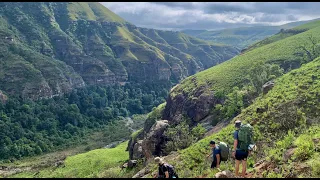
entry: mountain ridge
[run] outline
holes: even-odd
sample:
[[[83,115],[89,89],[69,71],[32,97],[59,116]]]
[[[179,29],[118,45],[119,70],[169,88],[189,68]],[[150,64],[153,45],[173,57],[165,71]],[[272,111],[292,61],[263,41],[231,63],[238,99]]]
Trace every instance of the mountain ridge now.
[[[8,94],[15,94],[14,90],[23,96],[32,98],[47,97],[67,92],[72,89],[86,85],[99,85],[134,82],[140,83],[158,81],[172,81],[177,82],[190,75],[224,61],[239,53],[239,49],[229,46],[217,46],[177,32],[152,30],[137,27],[118,16],[99,3],[92,2],[88,3],[57,3],[53,2],[43,3],[29,3],[2,3],[0,7],[2,15],[1,20],[1,33],[3,39],[10,38],[1,45],[4,52],[2,59],[8,59],[10,55],[25,51],[35,51],[29,62],[33,65],[29,71],[44,71],[44,67],[38,67],[33,64],[42,64],[37,56],[42,56],[52,63],[52,69],[57,69],[58,71],[49,70],[53,78],[43,77],[44,72],[39,74],[40,81],[33,81],[23,76],[19,90],[9,84],[0,89]],[[59,66],[64,66],[64,69],[70,69],[69,76],[56,75],[60,70]],[[13,71],[7,71],[4,67],[0,67],[4,74],[16,73]],[[5,75],[0,76],[0,82],[6,83]],[[20,58],[19,62],[26,64],[26,60]],[[33,86],[38,88],[30,89],[25,86]],[[78,85],[73,85],[72,81],[76,81]],[[55,65],[59,62],[63,65]],[[62,86],[61,81],[66,83]]]
[[[273,35],[281,31],[281,29],[290,29],[296,27],[300,25],[319,20],[320,19],[314,19],[310,20],[293,22],[277,26],[260,26],[246,27],[234,28],[230,28],[219,30],[194,30],[188,29],[180,31],[189,35],[205,40],[213,41],[217,43],[227,44],[235,46],[241,49],[247,48],[250,45]]]

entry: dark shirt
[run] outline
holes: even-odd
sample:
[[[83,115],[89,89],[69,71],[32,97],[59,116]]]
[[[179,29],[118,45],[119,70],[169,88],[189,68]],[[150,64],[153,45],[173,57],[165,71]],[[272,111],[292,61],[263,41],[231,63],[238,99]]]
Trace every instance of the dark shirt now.
[[[213,161],[216,162],[217,162],[217,158],[216,155],[219,154],[220,154],[221,157],[221,149],[220,151],[219,147],[216,147],[212,149],[213,151]],[[221,160],[221,159],[220,158],[220,160]]]
[[[161,164],[163,165],[159,165],[159,177],[160,177],[164,178],[165,176],[165,172],[169,170],[168,169],[165,165],[166,164]]]
[[[234,140],[238,140],[238,131],[237,129],[234,133]],[[237,144],[237,149],[241,148],[240,147],[239,140]]]

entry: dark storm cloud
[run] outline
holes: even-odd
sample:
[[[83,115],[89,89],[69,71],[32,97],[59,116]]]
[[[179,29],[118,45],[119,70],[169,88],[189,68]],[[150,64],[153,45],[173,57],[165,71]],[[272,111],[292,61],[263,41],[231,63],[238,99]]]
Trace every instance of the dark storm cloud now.
[[[320,12],[318,9],[320,2],[103,2],[101,3],[126,20],[138,26],[159,29],[217,29],[248,26],[259,25],[279,25],[295,21],[315,19],[320,17]]]

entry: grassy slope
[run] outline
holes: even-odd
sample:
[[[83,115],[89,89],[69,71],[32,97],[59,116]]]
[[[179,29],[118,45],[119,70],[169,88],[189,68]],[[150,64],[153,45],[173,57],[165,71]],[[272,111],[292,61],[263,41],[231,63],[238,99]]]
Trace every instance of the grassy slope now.
[[[120,164],[119,162],[123,162],[129,158],[128,153],[125,151],[127,143],[126,141],[115,148],[109,149],[97,149],[86,153],[68,157],[65,162],[65,167],[56,169],[53,172],[47,171],[40,172],[40,176],[45,177],[99,177],[98,175],[104,171],[111,168],[118,168]]]
[[[311,34],[319,40],[320,27],[317,26],[305,32],[264,46],[253,50],[242,55],[237,56],[228,61],[221,64],[208,69],[186,79],[174,89],[172,91],[173,96],[178,93],[184,92],[190,95],[188,96],[192,98],[192,94],[196,89],[197,87],[204,86],[208,85],[211,90],[218,91],[226,91],[231,90],[233,86],[237,86],[242,84],[244,80],[248,70],[253,64],[260,61],[264,63],[277,62],[281,63],[285,61],[301,61],[301,58],[294,55],[296,52],[297,47],[305,42],[307,42],[306,37]],[[196,78],[197,86],[193,83],[191,81],[193,77]]]
[[[259,149],[259,153],[248,158],[249,172],[253,172],[253,164],[264,158],[271,160],[278,158],[277,166],[285,169],[278,177],[283,177],[287,171],[294,167],[287,166],[282,159],[285,150],[295,145],[299,147],[293,156],[293,160],[297,161],[297,164],[307,164],[314,166],[312,172],[318,174],[314,174],[313,177],[319,177],[319,162],[315,165],[311,162],[316,162],[319,157],[319,152],[315,152],[313,147],[320,147],[320,143],[313,143],[310,139],[320,139],[319,128],[320,103],[319,99],[320,87],[320,58],[319,58],[277,79],[275,87],[267,94],[258,98],[254,103],[247,108],[243,110],[241,114],[235,118],[251,123],[255,129],[255,139]],[[208,146],[209,140],[219,140],[224,141],[231,145],[233,141],[232,136],[234,129],[233,124],[234,120],[230,124],[219,132],[203,139],[188,148],[181,151],[178,159],[168,161],[176,166],[177,170],[181,177],[198,177],[202,175],[212,178],[217,171],[210,170],[208,162],[205,157],[210,151]],[[294,105],[300,110],[296,111],[286,111],[282,109],[285,106],[291,107],[289,103],[293,101],[297,102]],[[233,160],[222,164],[221,169],[226,169],[233,170]],[[266,113],[257,113],[256,108],[267,107]],[[306,151],[310,153],[306,160],[300,160],[299,157],[304,157]],[[271,172],[265,174],[265,176],[270,177],[276,176]],[[310,172],[306,172],[300,176],[310,176]],[[287,135],[289,128],[293,133]],[[309,124],[313,124],[308,131]],[[290,118],[296,116],[296,120]],[[311,145],[311,149],[307,148]]]
[[[126,21],[108,9],[98,3],[94,2],[71,2],[73,3],[69,3],[67,8],[69,12],[68,16],[69,14],[70,19],[75,20],[83,19],[86,20],[103,21],[107,21],[124,23]]]
[[[253,49],[269,44],[286,38],[297,34],[295,33],[285,33],[280,32],[282,33],[278,33],[272,36],[255,43],[249,46],[244,52],[247,52]],[[294,30],[306,30],[314,28],[319,26],[320,24],[320,20],[317,20],[292,28]]]
[[[67,157],[65,161],[63,166],[56,168],[52,167],[44,168],[37,173],[32,171],[24,171],[26,172],[16,174],[9,177],[36,177],[41,178],[45,177],[56,178],[77,178],[75,177],[84,178],[88,178],[114,177],[122,177],[126,175],[130,177],[136,172],[133,170],[129,170],[121,171],[120,165],[129,159],[128,152],[124,150],[126,150],[127,145],[127,141],[118,145],[117,147],[109,149],[99,149],[93,150],[88,152]]]

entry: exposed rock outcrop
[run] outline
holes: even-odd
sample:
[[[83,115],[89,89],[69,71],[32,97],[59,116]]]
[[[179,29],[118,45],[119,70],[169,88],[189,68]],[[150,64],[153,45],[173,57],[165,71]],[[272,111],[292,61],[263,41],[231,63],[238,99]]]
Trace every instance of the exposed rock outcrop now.
[[[165,137],[163,136],[163,132],[166,130],[169,125],[167,120],[159,120],[161,121],[156,121],[156,122],[151,128],[149,132],[147,133],[142,142],[142,150],[144,157],[146,157],[148,159],[152,157],[153,155],[157,155],[157,156],[161,155],[161,147],[165,141]],[[133,152],[134,154],[139,152]]]
[[[274,86],[274,82],[273,81],[269,81],[263,85],[262,88],[263,94],[267,94]]]
[[[215,105],[216,104],[220,102],[221,101],[214,96],[214,92],[203,86],[203,87],[199,88],[192,98],[190,99],[187,95],[182,93],[177,95],[173,97],[171,93],[169,97],[168,96],[167,103],[165,109],[163,113],[163,119],[167,119],[173,124],[177,123],[181,121],[183,116],[185,116],[190,119],[194,122],[198,122],[205,118],[205,117],[209,115],[210,111]]]
[[[7,97],[4,93],[3,95],[3,93],[0,89],[0,102],[3,104],[5,104],[8,98]]]
[[[143,140],[138,140],[140,141],[137,141],[134,145],[132,153],[132,159],[139,159],[143,158],[143,151],[142,146]]]

